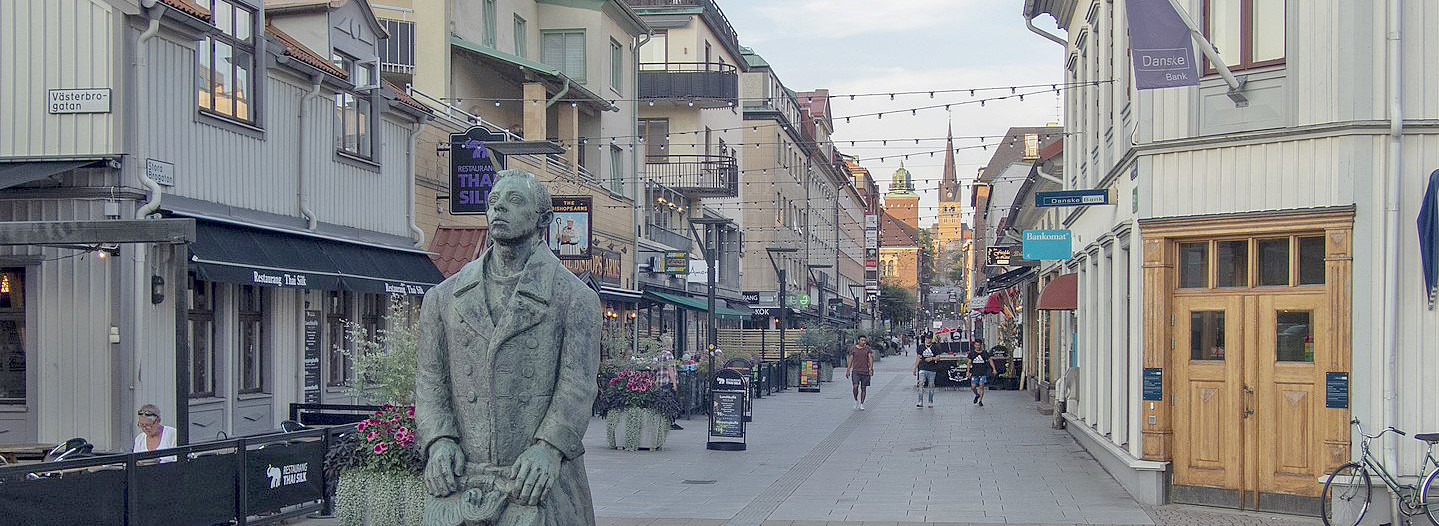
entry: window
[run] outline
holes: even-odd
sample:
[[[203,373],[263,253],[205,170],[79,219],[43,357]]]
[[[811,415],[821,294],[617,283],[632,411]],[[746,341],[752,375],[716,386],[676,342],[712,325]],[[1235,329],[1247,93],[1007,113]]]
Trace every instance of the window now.
[[[240,387],[240,393],[255,393],[266,392],[269,349],[266,340],[266,319],[264,311],[264,288],[253,285],[240,285],[238,297],[238,328]]]
[[[666,163],[667,149],[669,138],[668,119],[640,119],[639,123],[641,136],[646,144],[647,163]]]
[[[25,404],[27,400],[27,370],[24,268],[7,268],[0,271],[0,404]]]
[[[611,145],[610,152],[610,190],[616,194],[625,195],[625,185],[623,165],[623,151],[619,146]]]
[[[254,18],[252,11],[225,0],[199,0],[212,14],[212,23],[219,31],[210,34],[198,42],[196,49],[197,63],[196,71],[197,105],[203,111],[246,122],[254,122],[255,118],[252,104],[255,82],[253,78],[255,45],[253,28]]]
[[[610,39],[610,85],[615,91],[620,92],[623,84],[622,80],[624,75],[623,52],[623,47],[616,40]]]
[[[380,21],[390,37],[381,41],[379,45],[379,57],[383,71],[390,72],[412,73],[415,65],[415,24],[411,21],[394,20],[381,18]]]
[[[201,280],[191,274],[188,279],[189,296],[187,317],[188,325],[188,338],[191,348],[190,375],[191,373],[190,397],[199,398],[215,396],[217,389],[217,370],[215,344],[215,286],[212,282]]]
[[[373,107],[369,91],[377,81],[372,65],[358,63],[356,59],[335,51],[332,55],[332,60],[337,67],[348,72],[350,80],[355,89],[337,92],[335,97],[336,107],[336,150],[367,159],[374,158],[372,129]]]
[[[360,324],[368,341],[378,341],[380,335],[385,329],[384,318],[389,306],[389,295],[369,293],[361,295],[361,313]],[[372,381],[372,377],[366,375],[363,380],[368,386]]]
[[[570,31],[550,31],[542,33],[542,62],[558,69],[567,76],[578,82],[584,83],[586,79],[585,32],[580,29]]]
[[[1207,0],[1205,4],[1205,19],[1207,36],[1214,45],[1223,59],[1232,70],[1239,70],[1284,63],[1286,54],[1285,44],[1286,34],[1285,20],[1286,0]]]
[[[496,47],[497,39],[497,0],[484,0],[483,8],[484,28],[483,43],[492,48]]]
[[[527,24],[525,19],[517,15],[514,18],[514,49],[516,55],[523,58],[527,58]]]
[[[342,291],[327,291],[325,305],[326,310],[325,327],[329,352],[329,371],[327,384],[332,387],[336,387],[348,385],[353,376],[353,360],[348,354],[351,344],[346,337],[345,323],[351,316],[351,293]]]

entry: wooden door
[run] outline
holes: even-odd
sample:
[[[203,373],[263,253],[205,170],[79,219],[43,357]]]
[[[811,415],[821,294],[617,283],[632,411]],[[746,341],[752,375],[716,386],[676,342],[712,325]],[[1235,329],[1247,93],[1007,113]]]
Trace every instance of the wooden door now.
[[[1174,366],[1175,426],[1174,484],[1237,489],[1243,484],[1242,454],[1245,436],[1241,425],[1237,425],[1243,410],[1243,355],[1239,351],[1243,314],[1240,296],[1202,296],[1176,297],[1174,301],[1171,349]]]
[[[1325,364],[1334,348],[1329,320],[1329,306],[1323,294],[1287,294],[1257,297],[1258,309],[1255,345],[1249,361],[1257,372],[1257,410],[1254,416],[1259,427],[1256,448],[1257,490],[1262,493],[1282,493],[1295,495],[1318,496],[1322,487],[1317,481],[1326,469],[1327,459],[1320,424],[1324,408],[1324,372],[1317,364]]]

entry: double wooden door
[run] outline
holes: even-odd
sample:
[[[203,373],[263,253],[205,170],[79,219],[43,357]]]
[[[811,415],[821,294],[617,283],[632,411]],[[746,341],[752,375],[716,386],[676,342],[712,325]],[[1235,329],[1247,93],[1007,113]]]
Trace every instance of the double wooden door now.
[[[1175,295],[1173,304],[1171,362],[1174,373],[1174,484],[1215,504],[1252,509],[1287,507],[1266,505],[1266,500],[1300,501],[1319,495],[1321,487],[1317,480],[1328,466],[1322,427],[1325,404],[1325,371],[1315,364],[1329,363],[1326,353],[1333,352],[1332,332],[1328,324],[1330,306],[1324,293],[1254,293],[1216,294],[1211,290],[1202,295]]]

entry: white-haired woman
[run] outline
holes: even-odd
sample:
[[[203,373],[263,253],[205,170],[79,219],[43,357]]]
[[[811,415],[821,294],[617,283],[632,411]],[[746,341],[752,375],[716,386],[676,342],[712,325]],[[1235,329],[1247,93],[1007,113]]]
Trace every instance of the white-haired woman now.
[[[146,404],[137,411],[137,426],[142,432],[135,437],[133,452],[146,452],[176,447],[178,433],[177,429],[162,423],[158,407],[152,404]],[[162,457],[159,462],[175,462],[176,456]]]

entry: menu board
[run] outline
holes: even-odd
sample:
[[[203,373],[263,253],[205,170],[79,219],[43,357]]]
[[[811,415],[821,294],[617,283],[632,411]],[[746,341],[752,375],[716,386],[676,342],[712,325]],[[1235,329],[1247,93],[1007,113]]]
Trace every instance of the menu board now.
[[[320,318],[321,312],[317,310],[304,310],[303,368],[304,374],[304,397],[305,403],[320,403],[320,386],[321,380],[320,353]]]
[[[746,446],[743,440],[745,436],[744,414],[746,403],[747,388],[744,376],[739,372],[728,368],[717,372],[711,386],[711,394],[712,404],[709,422],[709,437],[707,448],[717,450],[744,450]]]

